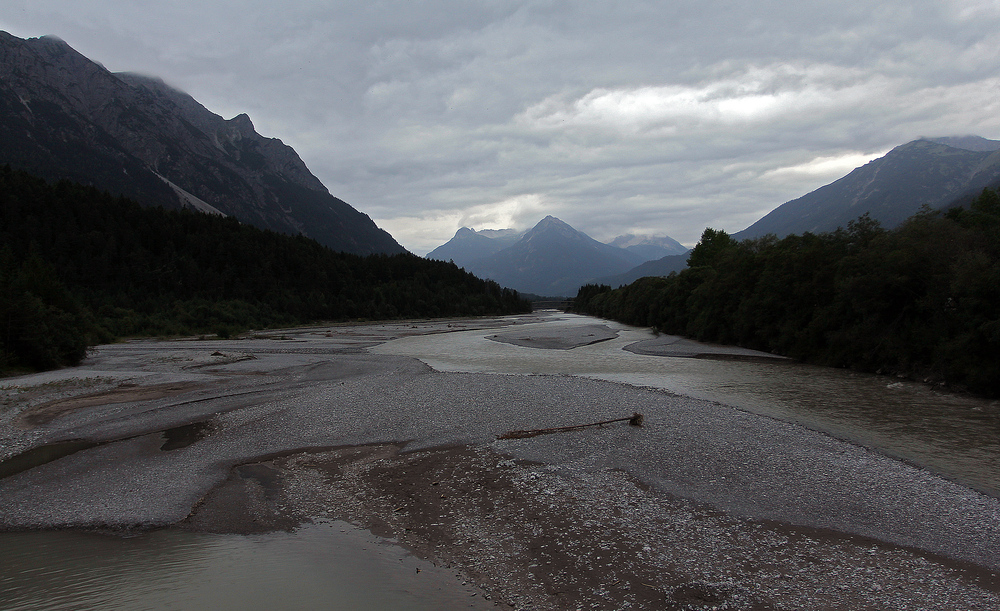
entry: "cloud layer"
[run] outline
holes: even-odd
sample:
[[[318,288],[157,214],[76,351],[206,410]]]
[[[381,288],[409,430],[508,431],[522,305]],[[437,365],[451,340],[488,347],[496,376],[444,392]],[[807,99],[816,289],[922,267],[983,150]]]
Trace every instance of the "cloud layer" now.
[[[738,232],[775,207],[831,181],[897,145],[924,136],[975,134],[1000,138],[1000,5],[990,0],[929,0],[851,3],[826,1],[565,3],[549,1],[288,2],[201,0],[163,3],[98,0],[18,0],[0,16],[0,28],[19,36],[56,35],[110,69],[158,75],[226,117],[247,111],[261,133],[290,143],[332,192],[371,216],[410,250],[421,254],[448,240],[459,226],[526,228],[550,213],[601,240],[625,233],[666,234],[692,245],[706,226]]]

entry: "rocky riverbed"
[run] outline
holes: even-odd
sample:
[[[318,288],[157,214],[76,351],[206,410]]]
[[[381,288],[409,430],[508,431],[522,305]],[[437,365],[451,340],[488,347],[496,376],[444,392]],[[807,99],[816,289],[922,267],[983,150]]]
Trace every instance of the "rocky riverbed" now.
[[[0,432],[6,477],[0,480],[0,526],[4,529],[73,528],[128,533],[157,528],[254,534],[328,519],[353,522],[457,574],[478,588],[478,603],[525,609],[627,608],[728,609],[1000,609],[1000,503],[995,499],[859,446],[793,424],[662,390],[566,375],[505,375],[440,371],[413,357],[392,354],[393,339],[461,333],[515,349],[568,354],[616,336],[618,326],[590,319],[559,327],[551,314],[526,317],[325,327],[261,333],[237,340],[140,341],[101,347],[79,368],[3,380]],[[522,439],[496,439],[505,432],[594,422],[633,414],[644,413],[642,429],[621,423]],[[684,342],[685,356],[697,355],[697,347]]]

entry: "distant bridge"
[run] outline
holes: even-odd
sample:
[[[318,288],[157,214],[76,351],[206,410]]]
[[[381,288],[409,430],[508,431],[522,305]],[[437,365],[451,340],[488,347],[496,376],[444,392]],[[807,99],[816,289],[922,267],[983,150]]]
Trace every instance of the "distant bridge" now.
[[[553,300],[531,301],[533,311],[551,309],[563,310],[564,311],[570,308],[575,300],[572,299],[565,299],[561,300]]]

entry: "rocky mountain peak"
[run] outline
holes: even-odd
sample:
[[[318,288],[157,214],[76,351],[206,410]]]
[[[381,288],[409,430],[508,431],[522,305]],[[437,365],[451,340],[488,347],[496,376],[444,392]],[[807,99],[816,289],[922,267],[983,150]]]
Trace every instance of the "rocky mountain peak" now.
[[[524,233],[512,228],[505,228],[503,229],[484,229],[476,231],[477,234],[494,239],[507,240],[516,240]]]
[[[529,241],[543,234],[557,234],[566,237],[577,237],[582,234],[566,223],[551,215],[548,215],[536,224],[532,229],[525,233],[523,240]]]
[[[62,39],[53,35],[44,35],[36,39],[29,39],[30,42],[34,42],[34,46],[35,50],[51,58],[56,58],[77,55],[81,58],[84,56],[78,54],[71,46]]]
[[[249,137],[256,134],[254,126],[249,116],[245,113],[241,113],[228,121],[227,123],[234,128],[235,132],[244,137]]]
[[[363,214],[331,195],[293,150],[279,140],[258,135],[249,116],[241,114],[228,121],[206,109],[187,94],[168,86],[161,79],[128,73],[113,74],[74,50],[55,36],[24,40],[0,31],[0,137],[0,161],[51,180],[65,178],[131,197],[143,204],[177,208],[184,205],[177,194],[252,225],[288,234],[303,234],[337,250],[360,254],[405,252],[401,246]]]
[[[636,235],[631,233],[616,237],[609,245],[625,249],[643,258],[644,262],[659,259],[665,256],[681,254],[689,250],[684,246],[669,236]]]
[[[493,279],[505,285],[527,293],[551,296],[566,296],[575,294],[579,286],[596,277],[623,272],[642,261],[628,251],[599,242],[554,216],[548,215],[512,245],[474,262],[467,269],[480,276]]]

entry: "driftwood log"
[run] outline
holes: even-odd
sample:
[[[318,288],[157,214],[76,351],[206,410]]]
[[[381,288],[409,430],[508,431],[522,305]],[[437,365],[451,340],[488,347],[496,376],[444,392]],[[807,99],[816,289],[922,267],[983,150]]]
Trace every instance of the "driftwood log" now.
[[[529,430],[521,430],[511,431],[497,436],[497,439],[516,439],[527,438],[546,434],[570,431],[581,429],[586,427],[601,426],[613,423],[627,421],[629,425],[639,427],[643,426],[643,415],[636,412],[630,417],[619,418],[592,423],[577,425]]]

